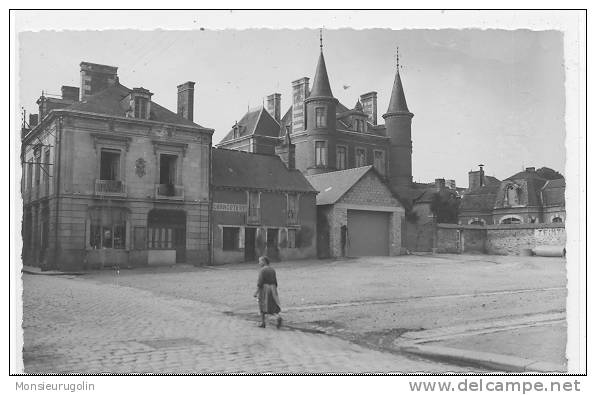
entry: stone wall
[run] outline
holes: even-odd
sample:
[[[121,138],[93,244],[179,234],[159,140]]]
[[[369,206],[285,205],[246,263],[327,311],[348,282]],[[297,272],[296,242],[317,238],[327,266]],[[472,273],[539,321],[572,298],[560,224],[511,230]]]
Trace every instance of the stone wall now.
[[[566,242],[566,232],[563,224],[505,224],[483,226],[465,225],[439,224],[437,228],[437,252],[464,253],[484,253],[496,255],[518,255],[538,246],[564,246]]]

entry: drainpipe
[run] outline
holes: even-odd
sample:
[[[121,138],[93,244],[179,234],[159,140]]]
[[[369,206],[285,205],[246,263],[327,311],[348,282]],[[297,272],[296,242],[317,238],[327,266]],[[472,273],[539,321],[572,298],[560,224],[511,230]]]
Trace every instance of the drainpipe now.
[[[213,188],[212,175],[212,142],[210,139],[209,146],[209,173],[208,177],[209,179],[208,186],[209,188],[208,199],[208,246],[209,260],[208,264],[211,265],[214,263],[213,240],[212,217],[212,206],[213,196],[212,192]]]
[[[62,116],[60,116],[57,123],[56,138],[56,143],[55,145],[58,150],[58,160],[54,160],[55,178],[56,182],[55,185],[55,189],[54,193],[56,201],[55,220],[55,228],[54,235],[55,241],[52,268],[57,269],[58,245],[58,239],[59,228],[58,224],[59,218],[60,186],[61,164],[61,154],[62,126],[63,120]]]

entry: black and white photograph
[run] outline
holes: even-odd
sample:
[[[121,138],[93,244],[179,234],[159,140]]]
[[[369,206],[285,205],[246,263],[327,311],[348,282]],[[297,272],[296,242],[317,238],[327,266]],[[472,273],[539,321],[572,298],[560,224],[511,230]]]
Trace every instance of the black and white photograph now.
[[[11,374],[40,375],[154,374],[161,375],[245,375],[584,374],[586,370],[586,187],[585,96],[586,12],[582,10],[439,11],[435,10],[166,11],[19,10],[11,13],[11,187],[11,302]]]

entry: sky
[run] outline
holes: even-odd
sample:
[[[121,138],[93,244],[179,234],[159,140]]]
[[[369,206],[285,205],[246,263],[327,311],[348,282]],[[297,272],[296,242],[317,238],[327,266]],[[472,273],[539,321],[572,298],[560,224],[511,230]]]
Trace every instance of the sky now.
[[[412,123],[413,157],[413,177],[415,181],[430,182],[437,178],[455,179],[458,186],[468,186],[468,172],[483,163],[487,174],[503,180],[526,167],[549,167],[565,173],[565,74],[562,32],[555,31],[476,29],[400,30],[380,29],[325,29],[323,33],[324,53],[333,95],[351,109],[362,93],[378,91],[379,124],[387,108],[396,68],[396,47],[399,46],[402,80],[409,109],[415,114]],[[120,82],[130,88],[143,86],[154,94],[152,100],[176,112],[177,85],[190,80],[196,82],[194,120],[202,126],[214,128],[213,142],[218,143],[247,110],[262,105],[264,98],[271,93],[282,93],[282,115],[290,106],[291,82],[304,76],[313,79],[319,52],[319,33],[318,29],[286,30],[256,29],[196,30],[182,31],[155,30],[151,31],[120,30],[23,32],[19,34],[19,101],[28,113],[37,113],[36,101],[42,91],[59,95],[61,85],[80,86],[79,63],[85,61],[117,66]]]

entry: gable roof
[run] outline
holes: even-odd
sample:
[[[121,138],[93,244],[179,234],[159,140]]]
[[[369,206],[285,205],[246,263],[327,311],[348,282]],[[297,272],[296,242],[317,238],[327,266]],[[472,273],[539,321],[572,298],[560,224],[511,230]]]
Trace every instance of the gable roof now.
[[[489,184],[466,192],[461,199],[460,208],[463,211],[480,211],[485,212],[492,211],[495,205],[497,195],[501,187],[501,182],[493,182]]]
[[[227,134],[218,144],[238,138],[253,135],[257,135],[273,137],[279,137],[280,133],[280,125],[269,113],[263,106],[250,110],[249,110]],[[234,128],[238,126],[238,136],[234,138]]]
[[[225,187],[253,189],[306,192],[316,192],[302,173],[298,170],[289,170],[277,155],[259,154],[221,148],[212,148],[212,182],[215,187]]]
[[[122,102],[132,91],[132,90],[118,83],[95,94],[88,96],[81,101],[75,102],[64,109],[92,113],[122,117],[126,117],[126,107]],[[154,101],[151,101],[149,120],[154,121],[185,126],[205,128],[165,108]]]
[[[308,176],[306,178],[319,193],[317,196],[317,205],[323,205],[334,204],[367,173],[374,167],[372,165],[366,166]]]

